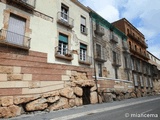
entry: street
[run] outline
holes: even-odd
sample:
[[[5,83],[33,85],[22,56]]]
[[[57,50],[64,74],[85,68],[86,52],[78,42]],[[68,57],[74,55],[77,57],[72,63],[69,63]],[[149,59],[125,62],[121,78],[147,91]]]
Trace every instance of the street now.
[[[149,96],[140,98],[123,100],[124,101],[118,101],[110,103],[106,103],[91,105],[87,105],[73,108],[69,109],[62,110],[50,112],[48,113],[49,112],[42,113],[40,112],[28,115],[23,115],[19,117],[8,119],[11,120],[56,120],[65,120],[69,119],[76,120],[160,120],[160,95],[155,95],[157,96]]]

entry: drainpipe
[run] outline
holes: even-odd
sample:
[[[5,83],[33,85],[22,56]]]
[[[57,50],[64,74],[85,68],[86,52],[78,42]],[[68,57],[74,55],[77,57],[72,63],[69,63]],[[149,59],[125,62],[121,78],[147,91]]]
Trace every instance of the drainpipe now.
[[[93,38],[93,21],[91,16],[90,15],[91,27],[91,39],[93,43],[92,42],[93,47],[92,45],[93,51],[92,49],[93,53],[93,57],[94,69],[94,73],[96,86],[97,90],[96,89],[97,95],[97,99],[99,104],[100,103],[98,91],[98,85],[97,80],[96,69],[95,56],[95,49],[94,45],[95,47],[94,43],[95,45]]]

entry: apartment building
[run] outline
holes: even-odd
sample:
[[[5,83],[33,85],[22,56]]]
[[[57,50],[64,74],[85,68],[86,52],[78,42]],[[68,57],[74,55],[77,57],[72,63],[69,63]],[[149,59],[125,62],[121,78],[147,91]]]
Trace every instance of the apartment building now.
[[[150,60],[149,60],[151,72],[151,76],[153,81],[154,90],[158,93],[160,92],[160,59],[158,58],[148,51],[147,51],[149,55]]]
[[[91,52],[93,46],[92,45],[90,34],[90,18],[88,9],[76,0],[45,0],[45,2],[41,0],[1,0],[0,3],[0,71],[0,114],[0,118],[7,117],[13,117],[28,112],[47,109],[51,111],[54,110],[76,106],[79,106],[84,104],[97,103],[97,95],[95,83],[92,77],[93,75],[93,71],[91,58],[92,56]],[[9,112],[5,112],[6,109]],[[6,101],[11,101],[6,103]]]
[[[1,15],[0,19],[1,37],[1,43],[10,47],[23,50],[25,52],[28,50],[43,52],[48,54],[47,57],[48,57],[47,61],[50,63],[55,63],[75,65],[77,66],[81,65],[85,65],[90,66],[91,64],[91,45],[88,45],[91,43],[90,34],[90,28],[89,13],[87,9],[81,4],[78,1],[74,0],[71,1],[61,0],[54,1],[50,0],[44,3],[42,1],[30,0],[25,1],[19,0],[12,0],[14,1],[6,0],[1,1]],[[40,6],[47,6],[47,10],[46,8]]]
[[[97,76],[100,77],[106,77],[116,79],[130,80],[128,72],[130,68],[129,67],[129,63],[130,55],[126,39],[127,39],[126,35],[120,31],[106,20],[92,10],[90,13],[91,18],[92,30],[92,37],[94,45],[94,55],[97,72]]]
[[[131,62],[132,76],[132,80],[133,78],[135,88],[137,88],[144,89],[144,88],[148,89],[153,88],[151,73],[149,61],[149,55],[146,49],[148,48],[148,46],[146,42],[145,43],[145,38],[143,34],[132,25],[127,19],[123,18],[113,23],[113,25],[126,34],[128,38],[127,40],[129,47],[129,48],[131,55]]]

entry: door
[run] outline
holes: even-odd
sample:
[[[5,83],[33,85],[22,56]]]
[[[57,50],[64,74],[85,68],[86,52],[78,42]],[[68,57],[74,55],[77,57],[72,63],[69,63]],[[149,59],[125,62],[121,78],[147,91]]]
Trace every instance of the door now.
[[[24,38],[25,30],[25,26],[26,20],[18,16],[11,14],[10,16],[8,29],[7,36],[7,42],[14,44],[23,46]]]

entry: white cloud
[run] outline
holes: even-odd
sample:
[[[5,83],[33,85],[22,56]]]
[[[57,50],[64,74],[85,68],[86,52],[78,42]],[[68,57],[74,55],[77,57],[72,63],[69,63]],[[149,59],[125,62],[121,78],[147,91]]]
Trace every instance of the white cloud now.
[[[86,6],[88,6],[92,8],[94,10],[104,18],[108,21],[111,22],[115,21],[119,19],[119,12],[117,7],[118,7],[115,1],[117,0],[99,0],[101,1],[97,0],[78,0],[81,2]]]

